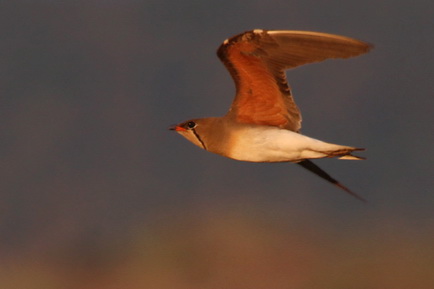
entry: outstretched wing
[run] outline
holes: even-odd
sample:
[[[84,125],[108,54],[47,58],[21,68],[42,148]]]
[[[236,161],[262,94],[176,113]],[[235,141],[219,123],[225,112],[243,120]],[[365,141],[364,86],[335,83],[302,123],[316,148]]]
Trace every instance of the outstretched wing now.
[[[236,95],[228,115],[235,118],[238,122],[274,126],[297,132],[301,129],[301,114],[292,96],[286,77],[285,70],[305,64],[317,62],[332,58],[348,58],[368,52],[372,45],[346,37],[316,32],[296,31],[279,31],[253,30],[233,37],[224,41],[217,51],[218,56],[229,71],[236,84]]]

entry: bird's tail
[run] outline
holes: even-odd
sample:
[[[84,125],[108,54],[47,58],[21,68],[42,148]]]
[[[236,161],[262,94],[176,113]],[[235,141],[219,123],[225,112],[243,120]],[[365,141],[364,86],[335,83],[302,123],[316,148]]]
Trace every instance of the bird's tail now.
[[[364,148],[348,147],[345,146],[341,149],[329,152],[324,152],[326,153],[328,157],[337,157],[338,159],[347,160],[365,160],[366,158],[358,156],[352,155],[352,152],[357,151],[362,151],[366,150]]]
[[[364,148],[360,148],[340,145],[322,142],[319,142],[317,146],[311,146],[308,150],[303,151],[302,158],[305,159],[328,158],[336,158],[346,160],[364,160],[365,158],[351,154],[355,151],[364,151]]]

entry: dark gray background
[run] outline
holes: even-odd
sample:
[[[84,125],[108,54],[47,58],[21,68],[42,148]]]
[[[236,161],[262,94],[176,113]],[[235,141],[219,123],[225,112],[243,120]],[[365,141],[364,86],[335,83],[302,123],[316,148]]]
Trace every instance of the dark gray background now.
[[[81,288],[433,288],[434,244],[433,144],[434,44],[434,2],[430,1],[173,1],[11,1],[0,5],[0,282],[14,288],[61,288],[66,284]],[[214,53],[224,39],[253,28],[321,31],[353,37],[375,44],[371,53],[345,61],[331,61],[303,67],[288,73],[288,79],[303,114],[303,133],[329,142],[366,147],[366,161],[319,160],[318,164],[370,202],[365,205],[295,165],[241,163],[202,151],[166,128],[188,118],[223,115],[227,110],[235,93],[232,80]]]

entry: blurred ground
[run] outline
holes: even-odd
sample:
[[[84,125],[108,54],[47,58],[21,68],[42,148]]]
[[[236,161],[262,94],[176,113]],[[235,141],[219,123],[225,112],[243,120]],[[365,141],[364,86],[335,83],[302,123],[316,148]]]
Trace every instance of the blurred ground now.
[[[403,1],[329,1],[325,4],[309,1],[130,1],[17,1],[0,4],[0,282],[2,288],[307,288],[434,288],[433,139],[434,39],[432,35],[434,3]],[[170,125],[189,118],[224,114],[230,104],[234,91],[231,79],[215,55],[215,50],[225,38],[252,28],[309,30],[340,34],[375,43],[375,51],[358,58],[307,66],[288,73],[288,79],[304,116],[303,133],[323,140],[368,148],[365,162],[323,160],[316,163],[370,201],[367,205],[357,201],[297,166],[289,164],[254,164],[232,161],[200,150],[166,129]]]

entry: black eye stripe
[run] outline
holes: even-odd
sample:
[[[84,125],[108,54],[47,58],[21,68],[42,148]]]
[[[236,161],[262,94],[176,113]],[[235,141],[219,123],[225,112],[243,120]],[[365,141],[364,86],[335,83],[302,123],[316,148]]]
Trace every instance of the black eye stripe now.
[[[207,150],[207,149],[204,143],[198,134],[195,129],[192,129],[193,132],[196,137],[202,145],[205,150]]]

